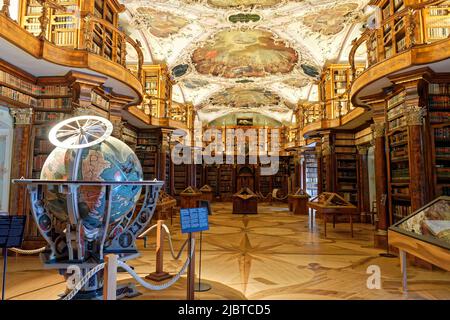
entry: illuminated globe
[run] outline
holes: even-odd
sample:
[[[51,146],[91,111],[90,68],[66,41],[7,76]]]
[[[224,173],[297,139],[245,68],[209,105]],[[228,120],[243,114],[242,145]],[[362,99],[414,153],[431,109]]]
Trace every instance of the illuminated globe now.
[[[112,126],[110,122],[103,118],[91,116],[82,116],[63,121],[51,130],[49,137],[51,142],[57,146],[48,157],[43,166],[40,178],[44,180],[57,180],[110,182],[117,181],[143,181],[142,166],[137,157],[130,147],[123,142],[111,136]],[[107,205],[105,186],[98,186],[80,185],[74,191],[72,196],[67,194],[67,190],[60,190],[56,185],[49,187],[46,199],[46,206],[49,212],[61,222],[69,222],[69,211],[73,211],[77,220],[81,220],[83,228],[82,233],[85,240],[95,240],[102,225]],[[141,193],[141,186],[125,185],[117,185],[112,187],[111,194],[111,211],[109,225],[117,225],[123,217],[133,209]],[[39,221],[39,225],[49,223],[51,221]]]

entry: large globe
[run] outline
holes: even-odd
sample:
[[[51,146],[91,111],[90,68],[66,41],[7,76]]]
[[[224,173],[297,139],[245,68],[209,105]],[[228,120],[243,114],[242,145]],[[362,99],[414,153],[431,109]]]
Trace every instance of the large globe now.
[[[80,149],[67,149],[58,147],[53,150],[45,162],[41,174],[41,179],[48,180],[110,181],[142,181],[143,177],[141,164],[133,151],[122,141],[110,136],[100,143]],[[97,236],[102,224],[107,203],[105,187],[99,186],[84,186],[80,185],[76,192],[76,202],[73,210],[78,211],[78,215],[81,219],[83,228],[82,232],[86,240],[94,240]],[[141,186],[120,185],[113,187],[111,194],[111,207],[110,224],[118,224],[123,217],[133,209],[141,193]],[[49,212],[61,222],[69,222],[68,210],[72,210],[68,206],[68,197],[67,192],[63,193],[57,186],[49,187],[46,206]],[[40,224],[51,223],[48,221],[39,221]]]

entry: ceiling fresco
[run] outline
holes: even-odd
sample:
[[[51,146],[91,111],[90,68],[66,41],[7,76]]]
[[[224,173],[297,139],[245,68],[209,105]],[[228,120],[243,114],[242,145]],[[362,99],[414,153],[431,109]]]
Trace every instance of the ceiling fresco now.
[[[317,80],[323,65],[328,61],[343,62],[347,61],[351,43],[361,32],[363,9],[370,0],[156,0],[122,0],[127,9],[120,21],[127,33],[142,44],[145,63],[165,63],[169,66],[178,94],[172,98],[191,103],[199,110],[199,116],[208,115],[206,122],[233,112],[253,110],[283,122],[292,107],[300,100],[317,99]],[[210,103],[211,99],[214,103],[228,101],[219,108]],[[274,97],[278,97],[280,102],[275,104]]]
[[[276,94],[266,89],[260,88],[250,88],[246,89],[237,87],[234,87],[215,94],[211,97],[204,103],[209,106],[215,107],[220,106],[227,106],[233,108],[245,109],[252,108],[258,108],[268,106],[277,106],[281,104],[281,98]]]
[[[197,71],[202,74],[230,78],[253,77],[262,77],[273,74],[285,74],[291,72],[298,60],[298,54],[294,49],[286,46],[285,42],[280,39],[276,39],[271,32],[255,29],[250,29],[246,30],[228,30],[222,31],[215,35],[212,40],[203,46],[195,50],[192,56],[192,60]]]

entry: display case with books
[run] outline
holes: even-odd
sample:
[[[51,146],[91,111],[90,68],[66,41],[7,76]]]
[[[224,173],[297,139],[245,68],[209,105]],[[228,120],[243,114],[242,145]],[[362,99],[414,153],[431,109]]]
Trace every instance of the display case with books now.
[[[399,221],[389,228],[389,244],[401,250],[446,270],[450,272],[450,197],[443,196],[436,199]]]

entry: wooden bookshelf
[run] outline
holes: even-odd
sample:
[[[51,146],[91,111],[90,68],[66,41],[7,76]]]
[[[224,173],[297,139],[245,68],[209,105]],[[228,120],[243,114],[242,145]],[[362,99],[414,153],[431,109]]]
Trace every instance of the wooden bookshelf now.
[[[173,182],[174,180],[173,186],[174,184],[174,191],[175,195],[179,195],[181,192],[185,190],[188,185],[187,178],[186,165],[184,164],[180,164],[182,165],[174,165]]]
[[[423,13],[425,30],[424,34],[425,38],[425,42],[432,42],[441,40],[450,37],[450,1],[447,1],[441,4],[428,7],[423,10]]]
[[[436,197],[442,195],[450,195],[450,80],[449,82],[439,83],[432,83],[428,85],[427,101],[429,114],[429,121],[431,130],[430,135],[432,143],[432,161],[434,180],[434,196]]]
[[[141,162],[142,167],[145,180],[152,180],[156,178],[157,174],[157,167],[158,149],[160,138],[159,133],[155,131],[142,131],[138,133],[137,137],[136,154]]]
[[[172,83],[170,79],[168,69],[165,64],[160,64],[156,65],[143,65],[143,74],[144,92],[146,96],[143,103],[139,108],[146,114],[155,118],[168,118],[171,110],[172,110]],[[177,116],[183,117],[183,112],[180,107],[176,110],[180,112]]]
[[[346,200],[357,206],[358,204],[358,191],[357,158],[357,152],[355,144],[355,138],[353,133],[336,133],[334,143],[335,147],[336,171],[336,192],[342,196]]]
[[[124,142],[134,151],[136,150],[138,137],[137,130],[133,127],[131,125],[127,124],[128,125],[124,125],[122,129],[122,141]]]
[[[350,65],[344,64],[331,64],[325,68],[321,76],[319,87],[319,99],[323,106],[325,104],[325,119],[336,119],[347,114],[354,109],[354,107],[349,100],[349,93],[353,77]],[[356,68],[356,76],[363,70],[363,66],[358,65]]]
[[[392,223],[397,222],[411,212],[410,179],[409,162],[409,135],[405,113],[405,92],[402,90],[394,93],[387,99],[386,112],[387,130],[386,141],[389,152],[387,153],[388,173],[388,186],[389,208]]]
[[[318,167],[317,158],[315,152],[308,152],[308,151],[304,153],[305,173],[306,191],[311,197],[318,195]]]

